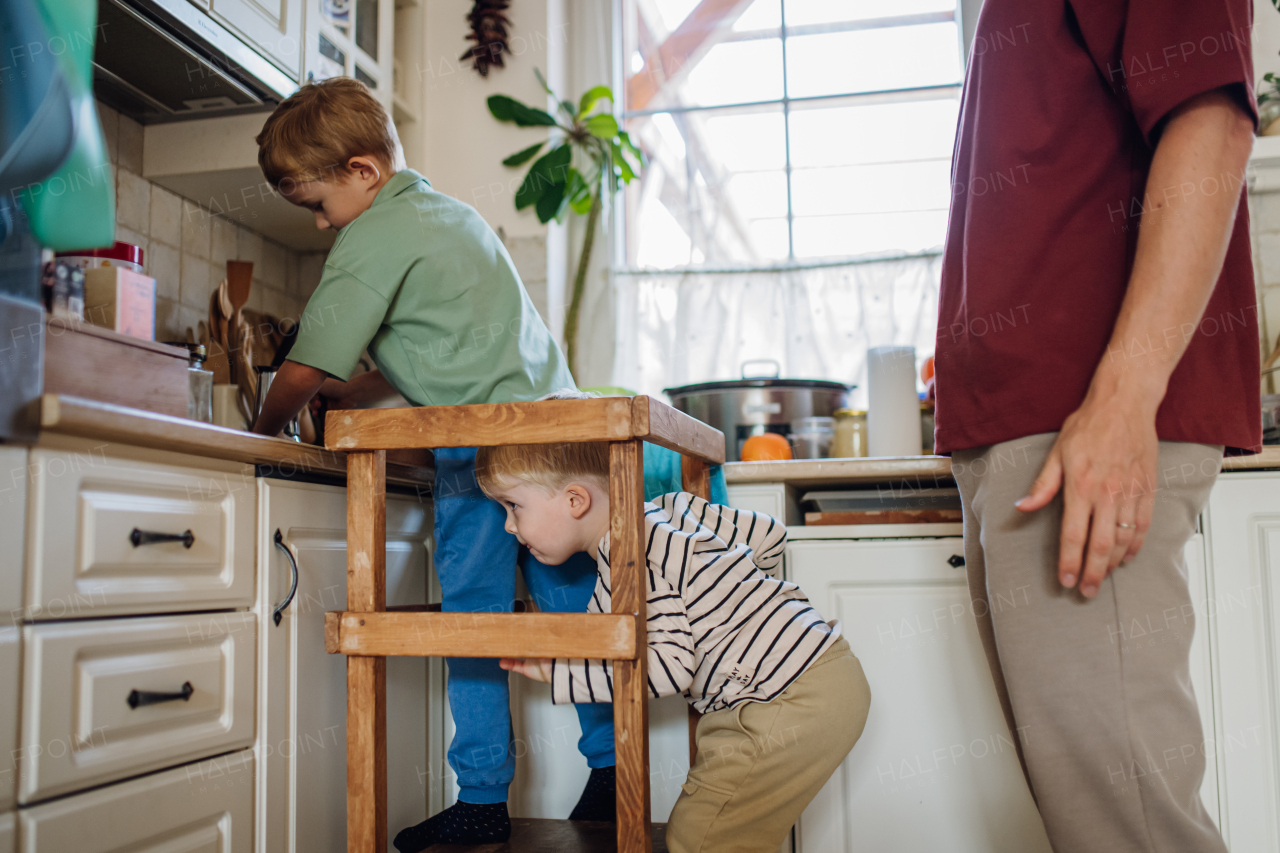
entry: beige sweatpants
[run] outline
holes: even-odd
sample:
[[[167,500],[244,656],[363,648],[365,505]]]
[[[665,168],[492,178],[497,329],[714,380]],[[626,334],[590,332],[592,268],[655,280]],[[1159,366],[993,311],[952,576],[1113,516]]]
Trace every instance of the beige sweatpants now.
[[[1060,586],[1056,577],[1062,497],[1038,512],[1024,516],[1013,504],[1028,492],[1057,436],[1052,432],[953,454],[953,469],[963,500],[966,567],[981,636],[999,696],[1055,853],[1225,853],[1226,849],[1199,797],[1208,749],[1190,682],[1189,653],[1195,623],[1182,554],[1221,465],[1222,447],[1161,441],[1153,521],[1140,554],[1110,575],[1092,601]]]
[[[696,729],[697,758],[668,821],[666,842],[669,853],[776,853],[793,824],[851,750],[864,728],[870,704],[870,691],[861,666],[841,637],[777,698],[767,703],[748,702],[703,716]]]

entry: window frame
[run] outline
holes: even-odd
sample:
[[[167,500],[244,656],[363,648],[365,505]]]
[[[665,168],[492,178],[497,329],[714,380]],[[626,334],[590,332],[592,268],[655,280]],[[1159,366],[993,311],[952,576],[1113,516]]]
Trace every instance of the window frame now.
[[[669,115],[733,111],[780,109],[783,118],[784,164],[786,203],[787,256],[775,266],[783,269],[840,263],[840,259],[829,256],[798,259],[795,253],[795,212],[793,196],[793,168],[791,146],[791,107],[892,104],[929,100],[960,100],[967,57],[966,32],[972,0],[956,0],[953,10],[914,13],[823,24],[787,26],[787,0],[779,0],[780,27],[727,33],[714,44],[778,38],[781,46],[782,97],[747,102],[630,108],[630,83],[640,72],[630,73],[630,58],[640,47],[622,37],[616,65],[623,94],[620,122],[626,128],[633,119],[664,114]],[[951,23],[955,26],[959,49],[961,81],[952,84],[841,92],[822,95],[791,97],[789,89],[787,54],[789,39],[818,34],[916,26],[933,23]],[[631,226],[625,220],[621,229],[620,266],[626,270],[633,254]],[[631,32],[630,19],[640,15],[636,0],[618,0],[617,8],[624,32]],[[704,266],[688,266],[669,270],[702,271]],[[621,204],[618,209],[631,213],[629,205]],[[706,269],[723,267],[723,263],[712,263]],[[655,57],[646,57],[646,68]]]

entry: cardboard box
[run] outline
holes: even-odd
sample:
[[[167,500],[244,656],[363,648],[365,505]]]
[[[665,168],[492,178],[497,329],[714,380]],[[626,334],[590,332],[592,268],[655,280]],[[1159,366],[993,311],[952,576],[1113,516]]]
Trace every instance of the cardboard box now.
[[[100,267],[86,271],[84,286],[84,318],[92,324],[143,340],[155,340],[156,279],[120,267]]]

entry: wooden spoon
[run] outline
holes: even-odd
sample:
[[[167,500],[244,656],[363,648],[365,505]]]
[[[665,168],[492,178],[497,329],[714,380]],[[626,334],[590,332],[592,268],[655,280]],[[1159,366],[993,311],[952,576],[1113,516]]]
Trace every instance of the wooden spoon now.
[[[254,264],[249,261],[227,261],[226,293],[231,309],[228,313],[229,319],[238,321],[241,310],[248,300],[251,288]]]
[[[208,351],[207,368],[214,373],[214,384],[221,385],[231,384],[230,364],[227,351],[226,328],[226,320],[221,310],[220,287],[213,291],[210,298],[209,321],[207,330],[208,338]]]

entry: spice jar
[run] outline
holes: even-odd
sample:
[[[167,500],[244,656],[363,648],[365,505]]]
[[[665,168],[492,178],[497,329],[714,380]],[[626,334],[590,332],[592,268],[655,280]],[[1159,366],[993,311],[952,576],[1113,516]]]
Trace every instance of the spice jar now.
[[[867,414],[865,410],[840,409],[834,413],[835,421],[834,434],[831,446],[831,456],[839,458],[867,457]]]

